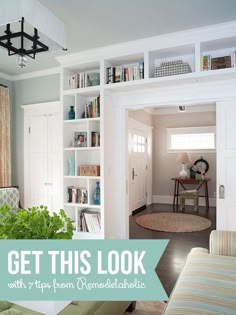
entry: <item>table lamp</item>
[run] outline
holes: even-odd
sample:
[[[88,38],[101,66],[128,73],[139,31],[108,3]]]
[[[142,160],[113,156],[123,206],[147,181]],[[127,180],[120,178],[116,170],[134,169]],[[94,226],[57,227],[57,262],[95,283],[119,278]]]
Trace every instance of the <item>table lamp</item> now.
[[[185,164],[189,163],[191,162],[191,158],[188,152],[182,152],[178,154],[176,160],[177,163],[181,163],[182,165],[182,169],[179,174],[179,177],[182,178],[186,178],[187,176],[187,171],[185,169]]]

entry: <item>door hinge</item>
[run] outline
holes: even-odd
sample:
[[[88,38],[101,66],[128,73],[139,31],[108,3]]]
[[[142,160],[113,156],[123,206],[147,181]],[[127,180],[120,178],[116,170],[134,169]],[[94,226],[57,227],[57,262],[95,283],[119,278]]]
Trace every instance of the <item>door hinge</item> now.
[[[29,135],[31,132],[31,127],[29,127]]]
[[[148,167],[146,164],[146,169],[147,171]]]

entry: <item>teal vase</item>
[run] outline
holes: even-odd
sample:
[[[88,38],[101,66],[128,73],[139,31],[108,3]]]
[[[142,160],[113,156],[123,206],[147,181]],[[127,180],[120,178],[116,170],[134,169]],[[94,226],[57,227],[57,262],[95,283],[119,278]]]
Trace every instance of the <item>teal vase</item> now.
[[[97,185],[94,192],[93,199],[95,205],[100,205],[100,182],[96,182],[96,186]]]
[[[70,159],[68,160],[69,168],[69,176],[75,176],[75,160],[74,159]]]
[[[71,120],[75,119],[75,115],[74,106],[70,106],[70,110],[68,114],[69,120]]]

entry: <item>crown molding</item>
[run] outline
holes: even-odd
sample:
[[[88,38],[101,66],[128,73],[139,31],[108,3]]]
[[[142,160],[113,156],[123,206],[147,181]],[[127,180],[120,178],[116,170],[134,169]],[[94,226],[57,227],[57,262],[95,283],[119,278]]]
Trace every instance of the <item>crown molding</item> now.
[[[24,74],[16,75],[12,76],[12,81],[15,81],[29,79],[37,77],[50,75],[60,73],[60,67],[53,67],[55,68],[44,69],[46,70],[41,70],[33,72],[26,73]]]
[[[5,79],[11,81],[16,81],[28,79],[35,78],[37,77],[50,75],[55,74],[59,74],[60,72],[60,67],[55,67],[53,68],[49,68],[49,69],[32,72],[16,75],[10,75],[0,72],[0,78]]]
[[[10,81],[13,81],[12,76],[9,75],[4,73],[0,72],[0,78]]]

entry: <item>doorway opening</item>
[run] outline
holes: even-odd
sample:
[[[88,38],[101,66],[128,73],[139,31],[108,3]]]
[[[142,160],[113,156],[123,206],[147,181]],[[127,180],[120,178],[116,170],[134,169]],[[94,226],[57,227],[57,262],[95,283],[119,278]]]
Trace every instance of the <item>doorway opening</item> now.
[[[199,215],[207,217],[209,215],[207,205],[209,202],[213,218],[213,227],[215,226],[216,188],[216,153],[215,132],[214,135],[214,148],[207,148],[201,139],[209,137],[206,131],[216,127],[216,106],[213,102],[207,104],[195,104],[180,106],[170,106],[128,110],[128,159],[129,215],[137,213],[135,210],[142,210],[137,216],[149,212],[172,212],[173,210],[175,179],[179,177],[181,166],[178,162],[178,155],[187,151],[191,160],[185,166],[188,178],[195,176],[204,176],[209,180],[207,183],[207,197],[204,184],[199,190]],[[130,238],[138,238],[145,234],[145,238],[153,238],[153,231],[145,231],[135,223],[135,217],[130,217],[129,224]],[[198,169],[194,175],[194,163],[200,159],[208,162],[209,168],[206,174],[200,174]],[[170,148],[170,130],[178,134],[178,138],[180,149]],[[185,213],[194,214],[193,199],[186,200]],[[191,185],[187,185],[186,189],[194,190],[200,186],[192,181]],[[141,145],[145,139],[145,145]]]
[[[185,111],[180,111],[178,106],[154,107],[128,111],[128,148],[127,152],[128,164],[129,188],[136,187],[133,181],[138,180],[138,175],[143,173],[139,170],[136,174],[135,163],[132,162],[132,157],[138,154],[134,139],[135,134],[130,126],[135,125],[133,121],[137,122],[136,127],[142,128],[144,133],[145,128],[151,130],[148,138],[152,140],[149,147],[149,154],[150,152],[148,167],[146,174],[146,187],[150,186],[151,198],[146,198],[146,208],[136,214],[133,210],[132,197],[133,199],[132,190],[129,190],[129,237],[132,239],[169,239],[170,241],[156,269],[157,274],[168,295],[171,293],[188,254],[192,247],[203,247],[208,248],[209,237],[211,230],[216,228],[216,149],[210,150],[205,149],[179,150],[171,150],[168,137],[178,131],[185,129],[185,134],[190,135],[194,128],[199,133],[201,129],[205,132],[206,127],[216,127],[216,104],[210,104],[196,104],[189,106],[185,105]],[[210,211],[207,210],[205,197],[199,197],[199,210],[197,215],[209,218],[212,223],[211,227],[203,231],[191,233],[169,233],[151,230],[139,226],[136,222],[136,218],[145,214],[158,213],[173,213],[173,205],[175,181],[171,178],[178,178],[180,172],[182,168],[177,158],[180,153],[187,151],[191,160],[185,167],[187,171],[187,177],[190,177],[191,168],[198,159],[202,158],[208,162],[209,169],[205,175],[205,177],[210,179],[208,183]],[[195,214],[193,204],[193,200],[186,200],[185,213],[190,214]],[[195,132],[195,141],[200,141],[199,138]],[[188,185],[188,189],[197,188],[193,185]],[[135,172],[136,176],[132,177],[133,167]],[[198,194],[202,194],[202,186]],[[185,145],[187,140],[181,144]],[[143,150],[140,149],[140,156]]]

